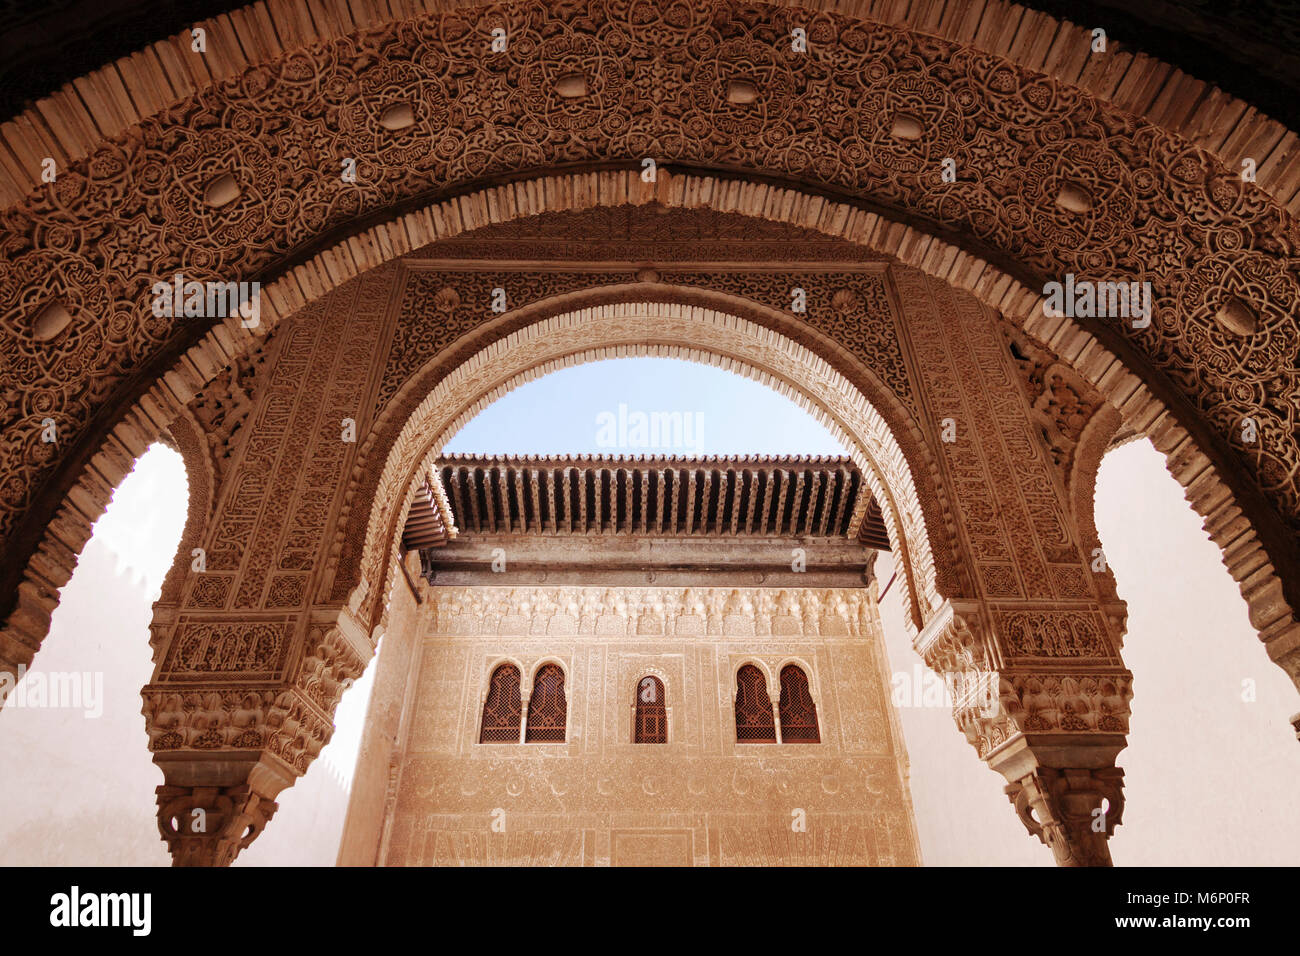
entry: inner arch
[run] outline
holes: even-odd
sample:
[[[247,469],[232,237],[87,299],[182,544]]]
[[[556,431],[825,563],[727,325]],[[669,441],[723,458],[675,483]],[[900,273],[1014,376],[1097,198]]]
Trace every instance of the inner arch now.
[[[378,596],[386,594],[398,559],[398,534],[413,499],[417,475],[430,472],[449,439],[487,406],[520,385],[555,370],[603,358],[620,357],[680,358],[712,365],[752,378],[791,400],[822,424],[848,451],[880,505],[892,547],[901,564],[910,626],[919,630],[942,602],[931,544],[916,485],[901,444],[878,411],[850,381],[817,354],[772,330],[715,309],[658,302],[601,305],[555,316],[519,330],[479,351],[440,382],[408,419],[389,454],[375,492],[362,556],[360,580],[348,603],[354,615],[373,626],[379,619]]]

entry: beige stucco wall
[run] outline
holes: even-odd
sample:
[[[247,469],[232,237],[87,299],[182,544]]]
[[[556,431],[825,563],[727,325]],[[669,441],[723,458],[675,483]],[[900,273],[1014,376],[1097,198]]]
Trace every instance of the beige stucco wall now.
[[[377,861],[391,865],[498,864],[916,864],[918,859],[902,743],[889,703],[888,678],[876,605],[866,589],[472,587],[426,588],[408,673],[405,689],[397,745],[389,762],[383,825],[373,828],[378,801],[354,802],[353,813],[371,816],[371,827],[348,821],[359,832],[381,831]],[[526,694],[534,672],[548,660],[565,670],[569,715],[566,744],[478,744],[482,704],[492,669],[506,659],[520,666]],[[790,661],[804,666],[818,710],[821,744],[735,744],[733,675],[747,661],[769,674],[769,693],[777,701],[779,669]],[[669,743],[661,745],[631,743],[636,683],[649,673],[664,681],[669,715]],[[359,773],[381,776],[385,766],[377,761]]]

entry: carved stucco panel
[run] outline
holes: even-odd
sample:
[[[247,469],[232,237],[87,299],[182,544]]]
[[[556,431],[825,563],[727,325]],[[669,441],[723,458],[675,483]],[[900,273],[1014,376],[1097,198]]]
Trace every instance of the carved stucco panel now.
[[[762,9],[699,8],[678,24],[663,11],[646,23],[612,25],[606,7],[591,3],[582,17],[529,4],[529,26],[540,42],[512,45],[508,70],[491,69],[458,17],[380,24],[316,48],[286,54],[152,116],[61,172],[57,183],[5,212],[3,285],[12,380],[32,387],[25,417],[50,413],[73,441],[114,390],[187,333],[143,310],[153,277],[180,271],[195,278],[247,278],[267,269],[311,238],[409,199],[434,182],[451,184],[611,155],[639,155],[658,142],[663,162],[748,169],[872,195],[877,201],[979,239],[1044,277],[1068,272],[1151,279],[1156,290],[1156,320],[1146,329],[1119,328],[1206,418],[1292,522],[1296,517],[1294,388],[1296,280],[1284,263],[1296,240],[1295,223],[1272,199],[1175,135],[999,57],[898,28],[824,14],[824,38],[799,65],[775,60],[759,107],[750,112],[720,98],[703,78],[732,72],[786,33],[788,13]],[[934,138],[899,144],[874,105],[887,94],[936,115],[936,131],[954,131],[962,179],[945,184],[929,173]],[[54,464],[31,432],[18,448],[0,529],[5,531]],[[51,298],[63,298],[81,321],[52,356],[20,334],[33,309]],[[554,74],[555,42],[574,52],[571,66],[601,77],[601,89],[580,103],[554,100],[532,84]],[[396,137],[355,137],[355,121],[402,94],[423,105],[416,124]],[[1213,318],[1226,295],[1249,302],[1260,332],[1242,343]],[[220,210],[203,204],[201,187],[217,169],[235,170],[242,194]],[[319,174],[319,157],[355,150],[366,174],[352,185]],[[1082,185],[1095,200],[1086,215],[1069,214],[1053,202],[1062,179]],[[1246,410],[1258,419],[1265,440],[1243,449],[1229,437]],[[485,123],[509,140],[489,154],[464,131]],[[665,71],[651,88],[634,80],[646,63]],[[785,141],[797,128],[803,148],[791,151]],[[664,59],[663,44],[689,54]],[[602,68],[622,62],[630,74]]]
[[[432,627],[423,638],[424,658],[402,762],[387,862],[424,865],[440,862],[544,862],[563,858],[567,847],[586,846],[590,862],[632,862],[663,852],[686,853],[685,862],[721,862],[716,846],[720,834],[746,841],[755,828],[781,843],[797,807],[809,818],[808,842],[799,845],[793,858],[834,862],[882,863],[915,861],[908,801],[888,739],[852,739],[870,731],[871,718],[837,728],[842,715],[828,683],[842,661],[856,661],[843,678],[872,686],[866,706],[886,707],[886,676],[871,648],[879,632],[832,644],[794,624],[803,618],[778,614],[783,601],[809,600],[825,615],[858,615],[864,592],[854,592],[851,602],[829,588],[805,593],[739,589],[585,588],[575,597],[583,604],[595,597],[606,616],[631,622],[648,601],[663,608],[665,628],[700,602],[730,604],[751,619],[761,612],[788,622],[792,634],[764,634],[748,652],[737,651],[726,634],[639,636],[625,628],[548,637],[544,652],[508,612],[498,617],[488,633],[465,634],[461,615],[437,613],[441,609],[506,603],[534,618],[569,597],[560,588],[429,588]],[[476,744],[483,684],[494,661],[518,660],[530,674],[539,662],[553,657],[570,663],[570,741],[561,745]],[[741,659],[758,659],[771,674],[793,660],[806,667],[818,709],[824,744],[735,747],[731,702],[735,667]],[[672,728],[667,745],[632,744],[630,710],[638,679],[649,672],[659,676],[666,688]],[[448,701],[463,709],[465,731],[455,740],[436,726],[449,723]],[[872,845],[861,836],[874,825],[882,828]],[[471,679],[457,687],[467,655]],[[721,749],[713,744],[718,723],[725,737]],[[842,754],[842,738],[862,757]],[[586,715],[578,742],[575,715]]]

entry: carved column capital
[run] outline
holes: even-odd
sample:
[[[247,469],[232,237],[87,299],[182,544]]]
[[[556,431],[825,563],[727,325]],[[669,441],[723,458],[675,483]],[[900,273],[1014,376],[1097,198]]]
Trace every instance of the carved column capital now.
[[[1130,704],[1133,696],[1131,673],[1121,668],[1099,668],[1083,671],[1028,672],[1017,670],[956,672],[961,679],[953,682],[964,691],[955,698],[954,719],[981,757],[987,760],[1011,741],[1026,736],[1033,738],[1038,749],[1046,739],[1066,736],[1095,741],[1118,739],[1121,743],[1129,729]]]
[[[258,793],[247,784],[228,787],[196,787],[161,785],[156,790],[158,810],[157,819],[159,830],[171,853],[174,866],[229,866],[241,850],[249,846],[264,828],[279,806],[276,802]]]
[[[225,866],[262,831],[276,808],[275,797],[305,772],[333,734],[333,714],[343,693],[361,674],[373,651],[369,632],[342,607],[316,607],[305,613],[232,619],[228,615],[188,613],[163,622],[168,629],[153,681],[142,690],[145,726],[154,760],[163,772],[165,784],[157,790],[159,829],[177,865]]]
[[[980,601],[954,599],[946,601],[930,618],[914,640],[914,647],[929,667],[940,673],[976,669],[990,669],[992,658],[986,635],[989,613]]]
[[[1082,615],[1074,608],[1006,609],[969,600],[949,600],[932,617],[914,642],[929,666],[943,676],[953,690],[953,718],[983,760],[1009,782],[1005,790],[1027,830],[1051,848],[1059,866],[1111,865],[1106,840],[1121,820],[1123,771],[1114,765],[1127,740],[1133,677],[1107,642],[1090,610]]]
[[[1123,787],[1123,770],[1116,767],[1089,769],[1057,769],[1044,767],[1010,782],[1004,790],[1028,831],[1051,849],[1059,866],[1111,866],[1112,862],[1107,840],[1121,820],[1124,804]]]

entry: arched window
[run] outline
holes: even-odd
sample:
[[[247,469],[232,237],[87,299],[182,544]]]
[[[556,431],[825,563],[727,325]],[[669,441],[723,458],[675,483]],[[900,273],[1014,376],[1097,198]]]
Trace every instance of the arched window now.
[[[783,743],[820,742],[816,708],[810,692],[807,678],[803,670],[795,664],[789,664],[782,669],[780,676],[780,691],[779,707],[781,726],[781,739]]]
[[[665,693],[661,681],[653,676],[646,676],[639,682],[636,693],[634,743],[667,743],[667,722]]]
[[[773,713],[764,675],[756,666],[746,664],[737,672],[737,692],[735,709],[736,723],[736,737],[738,743],[776,743],[776,734]]]
[[[521,709],[520,670],[512,664],[504,663],[496,668],[491,677],[482,717],[480,743],[501,742],[519,743]]]
[[[564,685],[564,673],[557,664],[545,664],[535,674],[533,690],[529,703],[526,742],[564,742],[566,738],[566,718],[567,706]]]

